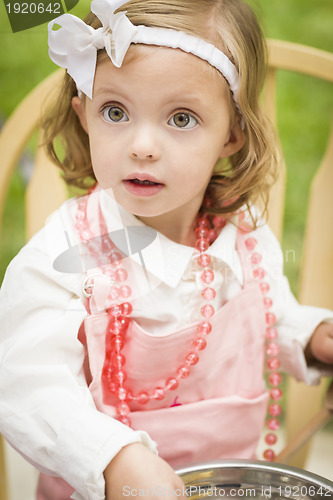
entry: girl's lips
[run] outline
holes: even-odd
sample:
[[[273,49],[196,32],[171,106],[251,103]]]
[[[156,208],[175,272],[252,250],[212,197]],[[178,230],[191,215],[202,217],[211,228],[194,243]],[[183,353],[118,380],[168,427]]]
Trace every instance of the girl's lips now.
[[[128,179],[124,179],[123,183],[126,189],[132,194],[136,196],[140,196],[145,197],[153,196],[157,194],[164,188],[164,184],[156,182],[150,177],[149,179],[145,178],[145,179],[140,180],[136,178]]]

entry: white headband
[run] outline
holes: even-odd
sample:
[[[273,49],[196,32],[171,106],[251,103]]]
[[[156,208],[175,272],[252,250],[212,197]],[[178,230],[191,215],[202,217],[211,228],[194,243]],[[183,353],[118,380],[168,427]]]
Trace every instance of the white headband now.
[[[125,12],[113,13],[129,0],[93,0],[91,4],[91,11],[101,20],[102,26],[96,30],[80,19],[70,14],[65,14],[49,22],[49,55],[53,62],[66,69],[69,74],[75,81],[78,89],[92,99],[93,86],[98,49],[105,49],[115,67],[121,67],[124,58],[131,43],[164,46],[172,48],[177,48],[201,58],[220,71],[227,81],[233,94],[234,102],[238,104],[237,96],[238,92],[239,77],[236,68],[224,53],[211,44],[197,37],[171,29],[140,26],[133,25],[127,17]],[[55,24],[62,27],[56,31],[52,29]]]

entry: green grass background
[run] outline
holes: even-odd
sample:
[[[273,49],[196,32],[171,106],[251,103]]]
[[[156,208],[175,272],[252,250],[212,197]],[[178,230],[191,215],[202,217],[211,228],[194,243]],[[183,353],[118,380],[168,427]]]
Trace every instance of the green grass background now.
[[[278,83],[278,124],[288,168],[288,177],[286,199],[285,226],[283,248],[286,253],[292,251],[296,258],[286,263],[286,272],[290,280],[293,290],[297,292],[298,271],[301,260],[301,244],[304,227],[304,219],[310,182],[322,156],[328,135],[333,101],[333,85],[312,78],[280,72]],[[56,67],[49,59],[47,53],[47,25],[12,34],[3,3],[0,3],[0,116],[3,122],[27,93]],[[254,8],[262,24],[266,36],[301,43],[333,52],[333,0],[248,0]],[[7,201],[1,238],[0,255],[0,283],[9,262],[24,244],[23,200],[25,183],[22,176],[18,170],[13,179]],[[86,0],[81,0],[71,13],[82,16],[87,12],[90,3]]]

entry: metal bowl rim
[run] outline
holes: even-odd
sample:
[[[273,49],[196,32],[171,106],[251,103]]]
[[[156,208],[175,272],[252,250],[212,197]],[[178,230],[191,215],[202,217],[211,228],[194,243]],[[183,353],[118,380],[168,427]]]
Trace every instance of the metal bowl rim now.
[[[333,491],[333,482],[321,476],[308,471],[287,465],[276,463],[254,460],[231,459],[229,460],[217,460],[198,462],[187,465],[186,464],[175,469],[177,474],[181,476],[190,473],[211,470],[228,469],[226,468],[239,469],[246,469],[256,471],[270,472],[283,474],[299,480],[310,481],[327,489]]]

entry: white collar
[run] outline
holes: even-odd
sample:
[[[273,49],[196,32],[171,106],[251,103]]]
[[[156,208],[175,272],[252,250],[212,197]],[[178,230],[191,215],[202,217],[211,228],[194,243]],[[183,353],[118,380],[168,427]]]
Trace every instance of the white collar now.
[[[193,248],[175,242],[169,239],[161,233],[157,232],[157,237],[153,243],[142,252],[145,258],[144,260],[147,270],[153,274],[159,279],[169,286],[175,288],[179,283],[191,261],[193,254]],[[233,223],[228,223],[215,241],[209,248],[207,253],[227,265],[241,284],[243,284],[243,275],[236,248],[237,227]],[[143,222],[116,203],[114,199],[103,190],[100,190],[100,205],[109,232],[128,226],[146,226]],[[140,262],[136,253],[130,257],[137,262]]]

